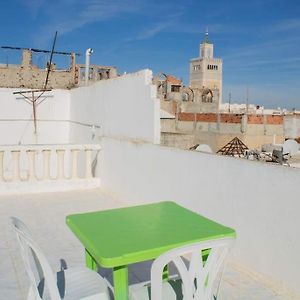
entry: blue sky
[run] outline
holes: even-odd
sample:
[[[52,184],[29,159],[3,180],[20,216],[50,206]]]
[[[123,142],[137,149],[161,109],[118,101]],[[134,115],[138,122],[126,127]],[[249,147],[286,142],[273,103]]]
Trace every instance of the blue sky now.
[[[209,28],[210,39],[215,44],[215,56],[223,58],[223,102],[227,101],[229,92],[231,92],[233,102],[245,102],[247,85],[249,89],[249,102],[270,107],[300,108],[300,0],[215,0],[211,1],[189,0],[176,1],[115,0],[12,0],[3,2],[0,10],[1,38],[1,45],[50,49],[55,30],[59,31],[56,50],[67,51],[73,50],[84,54],[86,48],[90,47],[94,49],[91,63],[117,66],[120,73],[134,71],[145,68],[151,68],[155,73],[161,71],[172,74],[184,80],[188,84],[189,59],[198,56],[199,44],[204,36],[205,28]],[[0,50],[0,62],[17,63],[20,53],[14,51]],[[36,55],[35,62],[42,65],[48,58],[44,55]],[[77,61],[84,63],[84,55]]]

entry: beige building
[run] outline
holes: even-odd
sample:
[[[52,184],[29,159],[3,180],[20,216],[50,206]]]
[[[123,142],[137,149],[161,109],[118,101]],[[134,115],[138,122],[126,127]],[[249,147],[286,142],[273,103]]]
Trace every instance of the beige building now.
[[[222,101],[222,59],[218,58],[214,58],[214,46],[209,39],[207,31],[205,36],[200,46],[199,53],[199,57],[190,60],[190,81],[189,86],[193,89],[204,89],[206,88],[210,90],[211,98],[213,98],[213,90],[218,90],[218,100],[220,104]]]
[[[46,76],[47,76],[47,66],[43,69],[38,67],[32,63],[32,51],[29,49],[23,51],[22,61],[21,64],[16,65],[8,64],[0,64],[0,88],[20,88],[39,89],[44,88]],[[85,84],[85,65],[81,64],[76,64],[75,59],[75,53],[70,54],[70,66],[66,69],[57,69],[55,63],[51,63],[51,71],[49,75],[47,87],[55,89],[68,89],[80,86]],[[89,65],[89,80],[90,82],[117,77],[117,68],[109,66]]]

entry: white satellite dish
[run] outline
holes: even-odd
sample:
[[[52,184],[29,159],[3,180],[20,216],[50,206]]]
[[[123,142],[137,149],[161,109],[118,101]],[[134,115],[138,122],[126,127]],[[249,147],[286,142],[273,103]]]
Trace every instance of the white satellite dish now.
[[[213,153],[213,152],[209,145],[205,144],[200,144],[195,150],[200,152]]]
[[[290,139],[286,140],[283,144],[283,154],[285,154],[290,153],[288,154],[293,155],[299,151],[299,145],[296,141],[292,139]]]

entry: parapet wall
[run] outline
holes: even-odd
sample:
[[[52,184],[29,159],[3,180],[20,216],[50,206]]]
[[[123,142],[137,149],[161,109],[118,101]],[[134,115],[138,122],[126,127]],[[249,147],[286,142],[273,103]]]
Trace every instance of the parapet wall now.
[[[300,294],[299,280],[300,276],[300,268],[299,215],[300,203],[297,198],[300,175],[300,170],[277,165],[270,165],[266,163],[256,162],[193,151],[187,151],[154,145],[120,140],[104,139],[100,156],[99,172],[103,188],[111,192],[116,197],[133,204],[139,204],[147,202],[174,201],[198,213],[235,229],[237,233],[237,240],[231,258],[247,266],[250,270],[264,275],[276,284],[283,284],[296,291]]]

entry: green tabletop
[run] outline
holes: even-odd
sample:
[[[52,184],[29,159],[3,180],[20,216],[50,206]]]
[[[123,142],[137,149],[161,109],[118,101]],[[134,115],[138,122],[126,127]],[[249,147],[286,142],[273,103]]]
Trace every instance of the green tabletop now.
[[[235,236],[235,231],[180,206],[172,202],[160,202],[160,203],[136,206],[67,216],[67,224],[82,243],[91,259],[104,267],[114,268],[114,273],[115,299],[126,299],[122,293],[127,293],[127,288],[123,287],[127,282],[127,265],[138,262],[154,259],[167,250],[186,244],[194,242],[231,236]],[[87,264],[90,266],[87,259]]]

